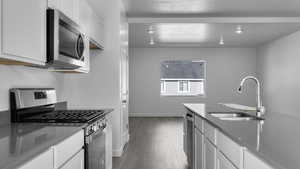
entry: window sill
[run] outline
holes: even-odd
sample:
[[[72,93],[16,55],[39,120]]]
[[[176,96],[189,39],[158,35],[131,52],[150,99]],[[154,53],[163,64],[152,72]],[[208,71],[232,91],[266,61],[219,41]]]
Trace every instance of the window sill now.
[[[166,94],[160,94],[161,97],[200,97],[204,98],[205,96],[206,95],[202,95],[188,94],[174,95]]]

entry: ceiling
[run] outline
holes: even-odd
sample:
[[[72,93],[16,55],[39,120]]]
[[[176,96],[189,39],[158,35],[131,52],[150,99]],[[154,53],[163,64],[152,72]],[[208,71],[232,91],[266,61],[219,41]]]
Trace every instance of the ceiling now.
[[[255,17],[291,17],[300,16],[300,0],[126,0],[127,13],[129,17],[157,17],[176,16],[174,17],[183,16],[199,16],[203,17],[212,16],[223,16]]]
[[[153,24],[145,23],[131,23],[129,26],[129,46],[132,47],[257,47],[257,46],[287,35],[300,30],[300,23],[279,23],[239,24],[225,23],[227,24],[215,23],[209,23],[205,24],[203,23],[189,24],[185,23],[177,24],[167,24],[157,23]],[[155,33],[152,35],[155,43],[154,45],[149,45],[150,39],[150,35],[148,32],[150,26],[152,26]],[[242,26],[243,34],[237,34],[235,31],[238,25]],[[224,40],[224,45],[219,44],[222,35]]]
[[[300,0],[125,0],[126,4],[127,14],[130,23],[129,28],[129,46],[132,47],[254,47],[300,30]],[[155,31],[153,35],[154,45],[149,45],[150,37],[147,31],[152,24]],[[243,35],[235,33],[237,25],[241,25],[244,31]],[[224,40],[224,45],[220,45],[219,42],[222,36]],[[287,20],[292,18],[296,20],[291,22]]]

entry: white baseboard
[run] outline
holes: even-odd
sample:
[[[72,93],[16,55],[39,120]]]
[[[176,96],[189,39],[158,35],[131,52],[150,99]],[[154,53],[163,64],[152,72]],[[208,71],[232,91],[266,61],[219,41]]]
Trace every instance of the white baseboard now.
[[[132,117],[183,117],[183,113],[130,113],[129,116]]]
[[[123,153],[123,145],[121,148],[117,149],[113,149],[112,152],[112,156],[115,157],[121,157]]]
[[[112,156],[115,157],[120,157],[122,156],[125,144],[129,141],[130,136],[128,131],[124,133],[122,137],[123,137],[122,140],[123,140],[123,144],[122,144],[121,148],[117,149],[113,149],[112,152]]]

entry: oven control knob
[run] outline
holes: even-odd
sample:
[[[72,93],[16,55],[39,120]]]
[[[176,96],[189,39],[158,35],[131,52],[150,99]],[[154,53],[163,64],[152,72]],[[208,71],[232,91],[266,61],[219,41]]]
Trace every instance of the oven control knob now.
[[[93,130],[94,132],[97,131],[98,127],[95,125],[94,127],[93,125]]]

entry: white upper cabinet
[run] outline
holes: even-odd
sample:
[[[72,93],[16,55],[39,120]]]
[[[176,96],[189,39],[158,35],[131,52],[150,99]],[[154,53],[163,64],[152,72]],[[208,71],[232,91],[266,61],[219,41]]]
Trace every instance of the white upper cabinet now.
[[[78,6],[79,0],[61,0],[61,8],[60,8],[62,12],[72,19],[74,21],[78,23],[79,9],[79,4]]]
[[[90,34],[92,23],[92,14],[93,12],[90,6],[87,2],[86,0],[80,0],[79,3],[80,8],[79,9],[79,23],[81,26],[84,32],[89,36],[90,36]]]
[[[92,41],[95,41],[97,44],[102,46],[103,48],[104,42],[104,22],[102,18],[98,16],[95,12],[93,12],[91,17],[90,32],[89,34]]]
[[[48,0],[48,6],[51,8],[57,9],[64,13],[66,16],[70,18],[75,22],[79,24],[79,0],[52,0]],[[83,0],[80,0],[81,1]]]
[[[62,12],[67,16],[80,25],[83,30],[84,33],[89,36],[91,41],[103,47],[104,41],[104,23],[103,18],[99,17],[86,0],[48,0],[48,5],[50,8],[54,8],[59,10]]]
[[[33,64],[40,65],[44,65],[46,61],[46,18],[47,0],[28,0],[24,1],[16,0],[2,0],[1,13],[2,17],[1,26],[2,31],[1,44],[1,61],[5,60],[9,60],[16,61],[15,63]]]

